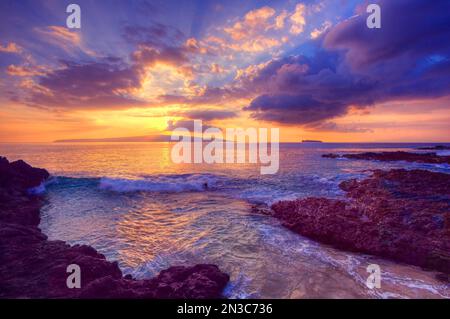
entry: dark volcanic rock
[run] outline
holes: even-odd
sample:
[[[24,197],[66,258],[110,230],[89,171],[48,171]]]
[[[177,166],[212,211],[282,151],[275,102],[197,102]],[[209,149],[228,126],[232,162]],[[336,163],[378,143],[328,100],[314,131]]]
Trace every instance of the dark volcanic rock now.
[[[175,266],[162,271],[157,277],[147,280],[119,279],[112,277],[103,277],[92,281],[81,291],[80,298],[98,298],[99,295],[105,298],[151,298],[166,299],[213,298],[220,298],[223,289],[229,280],[229,276],[221,272],[216,265],[205,264],[202,264],[191,267]]]
[[[419,150],[450,150],[450,146],[438,145],[434,146],[424,147],[416,148]]]
[[[417,162],[421,163],[444,164],[450,164],[450,156],[440,156],[433,152],[431,153],[414,153],[399,151],[394,152],[369,152],[353,154],[346,154],[340,155],[331,153],[329,154],[323,154],[322,157],[329,158],[344,158],[362,160],[392,161],[398,161]]]
[[[21,160],[9,163],[7,159],[3,157],[0,157],[0,186],[4,189],[19,189],[21,190],[33,187],[38,186],[41,182],[49,177],[49,173],[44,169],[34,168],[29,165]]]
[[[272,205],[272,215],[282,221],[283,225],[300,234],[342,249],[372,254],[450,274],[450,175],[420,170],[409,171],[401,169],[388,171],[374,171],[372,176],[361,181],[353,180],[343,182],[339,185],[347,194],[347,200],[339,200],[323,198],[309,198],[292,201],[282,201]]]
[[[123,277],[117,263],[107,261],[104,256],[91,247],[83,245],[70,246],[62,241],[49,241],[38,227],[41,201],[38,197],[27,194],[28,188],[37,186],[50,176],[46,170],[34,168],[22,161],[9,163],[5,158],[0,157],[0,298],[221,298],[223,289],[229,280],[229,275],[222,273],[216,265],[198,265],[191,267],[171,267],[161,272],[157,277],[147,280],[134,280],[128,275]],[[66,271],[69,264],[77,264],[81,270],[81,289],[68,289],[65,281],[69,275]]]

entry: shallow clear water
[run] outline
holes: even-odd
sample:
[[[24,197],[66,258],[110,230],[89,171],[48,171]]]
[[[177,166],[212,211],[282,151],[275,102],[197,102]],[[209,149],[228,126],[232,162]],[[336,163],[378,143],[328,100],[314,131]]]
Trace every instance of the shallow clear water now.
[[[450,288],[434,278],[434,272],[426,272],[418,268],[368,256],[340,251],[304,238],[280,226],[277,220],[270,217],[252,214],[250,208],[252,203],[270,203],[281,199],[311,196],[339,197],[344,195],[337,187],[340,181],[350,178],[363,178],[371,169],[408,168],[421,168],[450,173],[450,166],[398,162],[392,163],[327,159],[321,157],[322,153],[394,150],[410,150],[418,145],[346,144],[282,144],[280,151],[280,172],[275,175],[259,175],[259,165],[229,165],[172,164],[170,157],[170,145],[165,143],[106,143],[102,144],[32,144],[14,145],[0,144],[0,153],[12,160],[21,158],[36,166],[47,168],[54,177],[45,187],[46,204],[42,210],[41,228],[50,238],[91,245],[112,260],[117,260],[124,273],[130,273],[139,278],[147,278],[172,265],[189,265],[201,262],[217,264],[223,270],[231,275],[231,281],[226,290],[226,296],[234,298],[285,298],[450,297]],[[380,264],[382,272],[381,289],[371,290],[366,287],[366,266],[372,263]]]

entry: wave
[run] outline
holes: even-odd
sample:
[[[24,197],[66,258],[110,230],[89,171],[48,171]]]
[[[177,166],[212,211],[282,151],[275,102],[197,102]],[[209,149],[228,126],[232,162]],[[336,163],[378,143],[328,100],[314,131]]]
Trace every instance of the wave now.
[[[44,194],[47,190],[47,186],[57,182],[57,177],[53,177],[53,176],[51,177],[45,181],[40,183],[38,186],[30,188],[27,190],[28,194],[33,195],[37,195]]]
[[[99,180],[99,187],[102,189],[118,192],[134,192],[138,191],[159,192],[171,192],[175,193],[193,191],[202,191],[215,190],[219,177],[209,174],[184,174],[182,175],[163,175],[151,176],[140,179],[129,179],[104,177]]]
[[[441,151],[437,151],[436,154],[439,156],[450,156],[450,150],[445,150]]]
[[[30,188],[27,190],[28,194],[33,195],[37,195],[45,193],[46,191],[45,183],[43,181],[41,184],[35,187]]]

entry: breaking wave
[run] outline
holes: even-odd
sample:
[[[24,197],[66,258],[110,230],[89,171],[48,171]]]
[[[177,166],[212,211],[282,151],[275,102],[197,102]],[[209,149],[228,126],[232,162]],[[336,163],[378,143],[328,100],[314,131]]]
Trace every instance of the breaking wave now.
[[[100,179],[99,186],[102,189],[118,192],[134,192],[138,191],[159,192],[172,192],[176,193],[181,192],[215,190],[218,180],[217,176],[206,174],[183,174],[181,175],[164,175],[150,176],[140,179],[129,179],[104,177]]]

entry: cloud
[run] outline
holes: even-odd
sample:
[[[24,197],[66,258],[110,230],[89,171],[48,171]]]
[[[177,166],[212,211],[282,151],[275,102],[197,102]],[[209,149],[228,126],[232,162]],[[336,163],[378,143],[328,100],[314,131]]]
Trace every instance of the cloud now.
[[[123,33],[123,38],[134,47],[128,59],[111,56],[104,57],[90,56],[88,61],[67,60],[59,61],[58,65],[49,67],[24,65],[20,66],[11,65],[6,69],[9,75],[27,77],[22,82],[21,87],[24,96],[21,98],[30,106],[61,109],[68,108],[84,108],[113,109],[126,108],[145,105],[152,106],[157,101],[145,96],[140,95],[140,91],[144,89],[154,90],[154,85],[159,85],[157,95],[164,91],[161,86],[171,85],[171,81],[175,81],[172,85],[179,85],[179,81],[184,81],[193,76],[193,69],[189,66],[190,59],[189,55],[193,52],[192,48],[187,47],[182,33],[175,28],[166,26],[162,24],[152,24],[146,27],[138,26],[125,26]],[[51,26],[43,28],[36,29],[47,41],[69,50],[75,46],[81,46],[81,38],[79,33],[70,31],[65,28]],[[143,84],[150,87],[143,89]],[[171,78],[168,73],[174,73]]]
[[[310,33],[311,39],[315,39],[317,38],[330,28],[332,25],[333,24],[329,21],[325,21],[321,26],[322,27],[316,28]]]
[[[67,55],[72,57],[76,57],[81,56],[84,58],[89,57],[96,57],[98,54],[86,46],[82,39],[82,34],[81,29],[69,29],[65,27],[61,26],[56,26],[52,25],[52,26],[39,27],[35,27],[33,30],[37,33],[42,43],[46,46],[49,44],[63,51]]]
[[[15,56],[7,56],[3,66],[13,83],[14,97],[34,106],[59,109],[84,108],[129,108],[135,106],[197,105],[205,109],[179,114],[185,118],[199,117],[205,120],[223,119],[235,112],[207,109],[221,105],[246,105],[245,109],[253,118],[282,123],[296,124],[315,129],[345,130],[342,125],[334,126],[330,120],[347,114],[350,108],[366,109],[375,104],[391,101],[434,98],[448,95],[450,84],[450,32],[447,26],[450,2],[409,0],[388,1],[382,0],[382,29],[369,30],[364,23],[367,15],[363,9],[360,14],[332,26],[329,21],[317,25],[312,14],[330,9],[335,16],[347,14],[347,9],[324,6],[324,2],[306,5],[299,3],[293,7],[289,4],[283,8],[266,6],[249,11],[240,17],[229,20],[223,26],[211,25],[200,33],[186,27],[186,21],[167,21],[184,29],[147,20],[146,25],[133,25],[139,18],[121,27],[122,32],[104,38],[98,46],[99,51],[114,50],[118,56],[105,58],[83,49],[83,43],[91,43],[97,34],[92,31],[71,31],[59,26],[29,27],[33,32],[20,41],[33,58],[20,64]],[[21,53],[23,48],[18,46],[10,28],[12,42],[0,44],[0,52]],[[324,11],[319,17],[321,23],[332,16]],[[24,41],[39,34],[36,44]],[[70,52],[77,48],[76,54],[64,54],[59,47]],[[65,56],[65,62],[52,58]],[[117,42],[120,47],[109,50]],[[294,43],[301,43],[300,47],[294,47]],[[79,50],[89,54],[83,56]]]
[[[137,63],[142,63],[147,66],[151,66],[159,62],[178,66],[186,63],[190,61],[190,54],[199,53],[200,50],[198,42],[195,38],[187,38],[181,31],[176,28],[159,23],[152,23],[148,26],[137,26],[128,25],[124,27],[123,36],[127,42],[136,46],[137,48],[131,55],[131,59]]]
[[[197,57],[202,55],[210,53],[194,38],[186,38],[184,34],[176,28],[157,23],[153,23],[148,26],[126,26],[124,32],[124,39],[135,47],[134,51],[130,54],[130,61],[142,74],[142,90],[145,94],[144,98],[148,98],[154,102],[160,102],[161,99],[155,100],[156,97],[161,96],[192,95],[192,90],[195,85],[192,82],[196,76],[205,70],[210,70],[210,62],[205,62]],[[217,64],[212,71],[217,72],[223,71]]]
[[[182,116],[185,118],[188,118],[194,120],[201,120],[205,121],[220,120],[232,118],[237,116],[236,112],[232,111],[224,110],[219,110],[205,109],[203,110],[192,110],[175,113],[175,115]]]
[[[137,63],[146,65],[147,66],[152,66],[159,62],[177,66],[178,65],[188,62],[188,59],[183,51],[176,47],[165,47],[160,49],[156,49],[152,47],[144,46],[140,46],[138,50],[132,53],[132,60]]]
[[[238,41],[242,40],[246,40],[258,33],[270,27],[271,23],[269,19],[275,15],[275,10],[270,7],[266,6],[261,8],[250,11],[246,14],[242,20],[236,22],[233,26],[228,28],[224,28],[224,31],[231,36],[232,39]]]
[[[306,8],[304,4],[300,3],[296,5],[294,12],[290,17],[291,24],[290,33],[296,35],[302,33],[306,24],[305,15]]]
[[[288,16],[288,12],[285,10],[283,10],[275,19],[275,23],[274,28],[277,30],[283,29],[285,25],[285,21]]]
[[[9,75],[23,77],[35,76],[39,75],[43,75],[45,74],[44,70],[40,67],[29,66],[25,66],[9,65],[6,70],[6,73]]]
[[[9,53],[16,53],[18,54],[22,52],[23,51],[22,47],[21,47],[17,44],[13,42],[9,42],[8,44],[2,45],[0,43],[0,52]]]
[[[39,35],[42,40],[55,46],[60,48],[69,53],[76,48],[81,48],[81,37],[80,33],[76,31],[72,31],[66,27],[58,26],[48,26],[44,27],[38,27],[34,29]]]
[[[450,8],[450,2],[446,1],[403,0],[393,1],[382,0],[378,2],[382,9],[382,29],[370,29],[365,27],[367,15],[363,14],[352,17],[335,26],[327,35],[324,42],[324,46],[329,49],[340,49],[345,51],[346,62],[355,69],[364,69],[384,63],[391,63],[390,67],[400,61],[403,68],[412,66],[417,60],[432,54],[444,54],[448,56],[450,45],[448,38],[449,32],[448,23]]]
[[[49,27],[40,28],[36,29],[36,31],[48,37],[57,41],[61,41],[70,43],[74,44],[78,44],[81,42],[81,38],[79,33],[72,31],[69,29],[65,27],[57,26],[47,26]]]
[[[172,131],[178,128],[182,128],[186,129],[190,132],[194,132],[194,120],[181,120],[177,121],[169,120],[167,123],[166,131]],[[202,130],[204,131],[209,128],[213,127],[204,122],[202,122]]]
[[[138,25],[128,25],[124,26],[122,35],[127,42],[132,43],[138,45],[145,45],[151,47],[158,48],[162,48],[174,46],[183,42],[186,37],[183,32],[174,27],[166,25],[161,23],[156,23],[154,22],[146,26]]]
[[[27,100],[28,104],[47,107],[66,108],[123,108],[142,104],[142,102],[131,98],[128,94],[132,90],[140,87],[140,78],[139,71],[132,67],[123,66],[119,63],[103,62],[78,63],[66,61],[62,61],[63,67],[49,72],[43,76],[38,76],[35,85],[42,90],[32,90],[31,97]]]
[[[216,63],[212,63],[210,67],[210,72],[220,74],[220,73],[224,73],[225,71],[220,65]]]
[[[404,1],[381,1],[380,4],[384,11],[382,29],[368,29],[365,23],[366,15],[356,16],[330,28],[324,36],[317,39],[319,45],[312,56],[292,56],[272,60],[261,67],[254,68],[251,74],[242,73],[238,80],[243,89],[257,95],[245,109],[256,119],[315,127],[321,122],[326,123],[329,119],[345,115],[350,107],[359,108],[366,108],[378,103],[400,100],[431,99],[450,95],[450,29],[441,27],[449,20],[450,2]]]
[[[248,107],[244,108],[244,111],[252,111],[252,117],[256,119],[260,120],[290,124],[302,124],[315,123],[319,121],[327,119],[345,114],[346,106],[337,102],[335,103],[319,101],[307,95],[299,95],[278,94],[274,95],[262,95],[254,99]]]
[[[252,10],[246,13],[244,17],[235,22],[231,26],[222,28],[225,34],[225,39],[215,36],[209,37],[205,42],[215,45],[219,45],[223,50],[229,49],[238,52],[256,53],[278,47],[283,43],[280,33],[284,27],[288,13],[284,10],[278,15],[276,15],[276,10],[268,6],[266,6]]]
[[[194,96],[190,96],[167,94],[158,96],[158,102],[163,105],[174,104],[197,105],[206,105],[217,104],[221,102],[226,102],[233,97],[233,92],[228,89],[224,88],[212,87],[205,87],[198,95]]]
[[[254,53],[261,53],[273,49],[279,48],[284,44],[288,43],[291,38],[297,36],[303,32],[306,25],[306,16],[307,12],[311,11],[312,6],[307,6],[302,3],[298,3],[290,13],[288,10],[282,10],[278,12],[273,8],[266,6],[247,12],[244,17],[236,21],[230,26],[222,28],[225,33],[230,38],[225,41],[221,37],[213,36],[209,37],[211,44],[219,44],[222,49],[230,49],[237,52]]]

